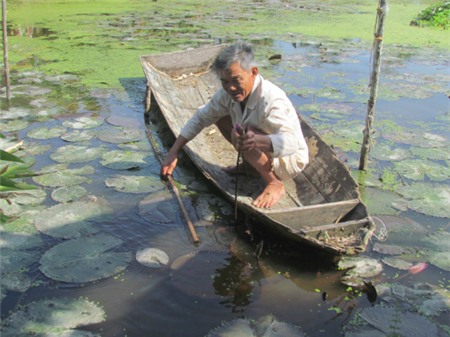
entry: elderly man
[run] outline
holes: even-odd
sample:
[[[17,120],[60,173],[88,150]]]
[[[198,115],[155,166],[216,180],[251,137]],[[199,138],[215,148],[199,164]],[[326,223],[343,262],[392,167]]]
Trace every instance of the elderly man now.
[[[232,143],[236,150],[241,152],[245,161],[249,163],[261,176],[265,182],[265,187],[263,191],[252,203],[255,207],[264,208],[269,208],[278,202],[285,192],[282,180],[298,175],[308,162],[308,149],[302,133],[298,116],[292,104],[284,92],[272,83],[262,78],[254,61],[254,54],[251,45],[243,42],[239,42],[223,49],[214,61],[212,68],[218,76],[223,87],[218,90],[207,104],[199,108],[196,113],[184,127],[162,163],[160,173],[162,177],[172,174],[176,166],[179,151],[204,128],[214,123],[218,126],[225,138]]]

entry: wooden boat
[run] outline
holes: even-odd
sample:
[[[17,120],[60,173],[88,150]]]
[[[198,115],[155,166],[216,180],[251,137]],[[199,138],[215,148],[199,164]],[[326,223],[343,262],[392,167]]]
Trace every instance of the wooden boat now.
[[[310,162],[301,174],[285,183],[287,193],[283,197],[275,206],[268,210],[257,208],[251,205],[252,200],[262,191],[264,184],[260,177],[247,176],[238,179],[238,194],[237,203],[239,210],[252,216],[267,231],[293,241],[312,246],[332,255],[351,255],[365,250],[368,240],[374,231],[374,224],[365,206],[360,198],[358,187],[349,170],[337,157],[335,153],[305,121],[301,120],[302,129],[308,144],[310,153]],[[174,136],[178,136],[183,126],[199,107],[207,102],[220,85],[218,78],[210,69],[211,64],[223,45],[217,45],[177,52],[142,56],[140,61],[147,79],[146,111],[150,110],[150,102],[155,99]],[[235,203],[235,193],[236,177],[223,172],[224,167],[236,164],[237,154],[234,148],[228,143],[215,126],[210,126],[185,146],[184,150],[207,179],[217,187],[230,202]]]

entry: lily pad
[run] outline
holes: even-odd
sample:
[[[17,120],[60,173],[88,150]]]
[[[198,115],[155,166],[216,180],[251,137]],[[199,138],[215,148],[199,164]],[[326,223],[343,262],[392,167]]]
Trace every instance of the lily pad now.
[[[97,127],[103,124],[103,119],[100,119],[96,117],[88,117],[84,116],[71,120],[67,120],[63,122],[63,125],[74,129],[89,129]]]
[[[66,282],[82,283],[104,279],[119,273],[126,269],[128,264],[132,258],[131,252],[115,252],[110,250],[121,245],[123,240],[110,235],[94,235],[87,237],[82,237],[64,242],[50,249],[44,254],[40,260],[40,270],[48,277],[55,280]]]
[[[99,131],[98,136],[99,139],[105,142],[116,144],[131,142],[139,141],[145,138],[146,136],[144,131],[138,129],[124,128],[115,127],[112,127]]]
[[[106,186],[114,188],[117,192],[134,193],[147,193],[156,191],[163,188],[164,186],[159,177],[153,176],[133,176],[117,175],[106,179],[105,182]]]
[[[412,183],[398,188],[398,192],[410,200],[408,202],[408,208],[427,215],[439,217],[450,217],[450,208],[447,206],[450,205],[450,188],[448,185],[442,184]]]
[[[58,202],[63,203],[71,202],[79,199],[85,196],[89,193],[88,192],[84,187],[76,185],[77,186],[67,186],[61,187],[53,191],[51,194],[52,199]]]
[[[116,145],[121,149],[125,150],[142,151],[146,151],[150,156],[153,150],[150,142],[146,139],[138,141],[127,143],[120,144]]]
[[[141,126],[141,122],[137,119],[124,116],[115,115],[111,115],[106,118],[106,122],[114,126],[120,126],[130,128],[137,128]]]
[[[357,315],[367,324],[365,328],[366,335],[370,336],[367,331],[382,331],[386,336],[413,337],[421,337],[425,336],[430,337],[437,337],[442,336],[439,327],[420,314],[404,311],[390,307],[384,307],[377,305],[379,306],[364,308]]]
[[[49,171],[48,173],[38,176],[32,178],[35,182],[43,186],[50,187],[58,187],[78,185],[90,181],[90,179],[86,177],[74,173],[74,171],[66,169],[61,170]]]
[[[395,163],[395,167],[402,176],[412,180],[424,180],[425,176],[429,178],[432,181],[443,181],[447,180],[450,176],[450,168],[441,164],[425,160],[420,160],[412,159],[410,160],[405,160]]]
[[[0,275],[1,277],[1,287],[3,287],[10,291],[21,292],[25,292],[31,287],[32,281],[31,277],[26,274],[28,267],[39,260],[39,256],[36,252],[32,252],[8,249],[2,249],[0,257],[1,266],[2,266]]]
[[[147,267],[154,268],[159,268],[163,265],[167,265],[169,262],[169,256],[163,251],[159,249],[155,248],[147,248],[136,251],[136,260],[141,264]]]
[[[147,153],[143,152],[125,151],[117,150],[113,150],[115,151],[110,151],[103,154],[100,163],[105,166],[111,169],[120,170],[126,170],[145,167],[149,165],[149,162],[145,160],[148,158]]]
[[[96,133],[90,130],[73,130],[62,135],[61,138],[62,139],[68,142],[80,142],[89,140],[95,137]]]
[[[83,298],[78,299],[58,298],[53,299],[46,299],[28,304],[12,314],[4,320],[1,331],[2,337],[33,336],[88,337],[99,337],[99,335],[87,331],[77,330],[73,329],[80,327],[99,323],[104,321],[106,317],[104,310],[98,304]]]
[[[301,328],[293,324],[278,321],[273,315],[266,315],[257,320],[253,320],[241,318],[226,322],[223,323],[218,327],[209,332],[205,337],[306,337],[306,335]]]
[[[103,219],[112,213],[112,209],[108,205],[106,200],[92,196],[87,200],[77,201],[70,203],[59,204],[46,209],[36,216],[35,221],[35,225],[38,230],[50,236],[67,239],[68,238],[73,238],[95,233],[99,230],[90,222]]]
[[[0,231],[0,249],[2,249],[25,250],[32,249],[37,247],[42,246],[43,242],[40,236],[32,233],[18,232],[8,232]]]
[[[380,274],[383,269],[382,264],[378,260],[370,258],[362,257],[349,257],[345,256],[339,261],[338,266],[341,269],[350,269],[346,273],[341,279],[342,283],[349,286],[360,286],[364,284],[363,279],[371,278]]]
[[[52,154],[49,156],[54,160],[58,162],[65,163],[79,163],[91,161],[100,157],[105,151],[105,147],[92,147],[84,146],[68,145],[59,148]]]
[[[59,126],[51,128],[43,127],[42,127],[31,130],[27,133],[27,137],[41,140],[60,137],[63,134],[68,130],[64,127]]]
[[[22,130],[26,128],[30,125],[30,122],[26,120],[22,119],[13,119],[15,120],[10,120],[6,122],[2,122],[2,131],[5,132],[14,132]]]
[[[411,153],[408,149],[400,148],[398,147],[394,148],[384,143],[380,143],[382,144],[377,144],[373,147],[371,151],[371,155],[375,158],[379,160],[390,161],[401,161],[412,157]]]

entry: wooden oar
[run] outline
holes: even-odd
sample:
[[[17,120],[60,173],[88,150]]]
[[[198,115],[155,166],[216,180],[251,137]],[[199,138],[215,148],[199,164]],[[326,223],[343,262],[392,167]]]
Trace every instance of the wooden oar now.
[[[174,193],[177,199],[179,205],[182,212],[192,238],[194,244],[197,245],[201,242],[198,237],[194,226],[184,205],[179,192],[175,184],[174,178],[170,175],[167,175],[164,180],[170,186]],[[160,164],[162,163],[162,156],[161,152],[157,148],[157,146],[152,134],[146,126],[146,131],[150,141],[152,147]]]

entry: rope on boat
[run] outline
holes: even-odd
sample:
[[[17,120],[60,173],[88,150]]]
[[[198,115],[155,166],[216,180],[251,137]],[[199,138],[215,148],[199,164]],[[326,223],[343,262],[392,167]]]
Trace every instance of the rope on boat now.
[[[379,233],[377,234],[374,232],[372,235],[379,241],[383,242],[387,240],[388,236],[388,232],[387,228],[385,224],[380,218],[376,217],[372,217],[375,221],[375,219],[379,221],[381,224],[381,228],[379,228]]]

